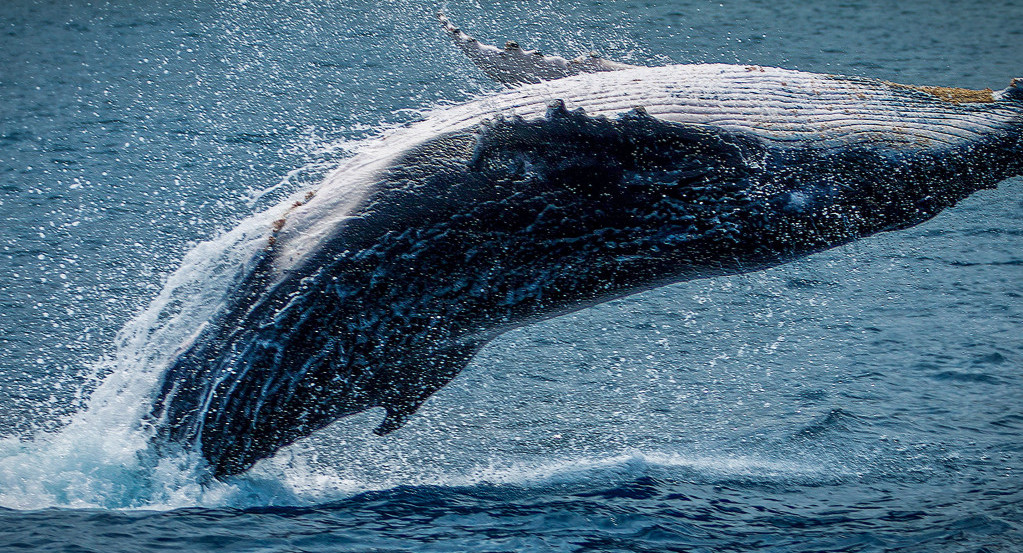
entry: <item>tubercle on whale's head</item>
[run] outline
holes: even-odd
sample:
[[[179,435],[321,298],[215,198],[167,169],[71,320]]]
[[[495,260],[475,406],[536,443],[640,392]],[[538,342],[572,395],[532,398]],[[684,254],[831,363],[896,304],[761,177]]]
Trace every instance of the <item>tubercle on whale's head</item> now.
[[[1019,111],[1014,130],[1010,131],[1015,134],[1014,160],[1015,164],[1009,171],[1009,176],[1023,176],[1023,77],[1012,79],[1009,87],[996,93],[997,98],[999,101],[1008,103]]]
[[[1014,78],[1011,82],[1009,86],[1005,89],[996,93],[996,99],[1012,101],[1023,103],[1023,78]]]

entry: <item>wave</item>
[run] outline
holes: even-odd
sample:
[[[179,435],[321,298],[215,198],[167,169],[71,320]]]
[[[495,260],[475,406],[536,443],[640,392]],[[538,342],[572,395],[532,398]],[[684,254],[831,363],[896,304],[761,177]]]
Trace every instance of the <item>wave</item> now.
[[[311,506],[344,500],[360,494],[403,488],[458,488],[573,489],[579,486],[592,487],[595,483],[612,487],[644,477],[698,483],[737,483],[745,487],[785,485],[816,486],[840,483],[858,477],[856,471],[808,460],[775,460],[752,455],[690,455],[667,451],[629,451],[593,456],[585,455],[556,459],[495,461],[438,471],[418,470],[414,460],[403,466],[378,466],[380,479],[368,481],[346,476],[343,471],[314,465],[314,455],[296,455],[268,461],[242,476],[200,485],[193,470],[195,459],[165,459],[150,471],[139,467],[136,456],[140,443],[115,441],[100,430],[93,440],[80,441],[61,439],[27,444],[11,440],[0,441],[0,506],[12,509],[83,508],[168,510],[188,507],[243,508],[270,506]]]

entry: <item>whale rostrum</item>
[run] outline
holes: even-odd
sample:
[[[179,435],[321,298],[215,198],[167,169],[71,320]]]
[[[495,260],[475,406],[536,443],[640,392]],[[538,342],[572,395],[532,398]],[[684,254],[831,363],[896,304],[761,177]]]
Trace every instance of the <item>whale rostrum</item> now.
[[[504,92],[433,111],[421,121],[390,132],[343,163],[267,231],[267,245],[228,302],[167,367],[149,418],[156,450],[197,450],[218,478],[242,472],[258,460],[344,416],[381,406],[387,413],[376,434],[394,432],[429,397],[458,374],[484,344],[507,330],[647,289],[685,280],[747,272],[775,266],[876,233],[919,224],[977,191],[1023,172],[1023,80],[998,93],[912,87],[872,79],[815,74],[767,67],[724,65],[627,66],[594,58],[574,60],[482,45],[441,19],[449,35],[485,72],[513,86]]]

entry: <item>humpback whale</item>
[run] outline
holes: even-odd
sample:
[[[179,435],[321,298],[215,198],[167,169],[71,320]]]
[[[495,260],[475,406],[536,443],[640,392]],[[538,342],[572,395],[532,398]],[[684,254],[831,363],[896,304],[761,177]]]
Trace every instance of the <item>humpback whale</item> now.
[[[166,366],[148,417],[154,449],[199,451],[213,478],[242,473],[258,460],[344,416],[381,406],[387,414],[375,432],[382,435],[400,428],[426,399],[456,376],[488,341],[508,330],[647,289],[681,281],[762,270],[877,233],[915,226],[981,189],[1023,172],[1023,79],[1000,91],[908,86],[867,78],[834,76],[767,67],[709,64],[637,68],[591,56],[573,60],[526,50],[511,42],[503,49],[480,43],[441,18],[449,37],[485,72],[510,86],[505,91],[433,111],[419,121],[391,131],[344,162],[267,229],[266,244],[228,301]]]

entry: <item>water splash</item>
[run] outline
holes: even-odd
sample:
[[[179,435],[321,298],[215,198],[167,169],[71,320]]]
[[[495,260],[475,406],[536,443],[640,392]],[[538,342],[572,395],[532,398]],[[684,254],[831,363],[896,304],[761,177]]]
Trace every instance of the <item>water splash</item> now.
[[[0,505],[13,508],[40,508],[52,506],[97,507],[178,506],[192,504],[214,492],[212,488],[199,486],[193,473],[197,459],[162,460],[154,468],[146,468],[140,454],[145,449],[150,435],[140,424],[149,409],[152,392],[168,362],[192,339],[201,326],[223,306],[232,287],[249,271],[256,252],[266,246],[267,230],[295,198],[290,198],[243,221],[233,230],[198,245],[185,256],[179,269],[169,276],[158,296],[119,332],[113,352],[95,365],[93,380],[99,382],[82,411],[75,413],[60,431],[39,434],[30,441],[7,437],[0,442]],[[267,194],[292,187],[287,179],[269,189]],[[311,173],[322,169],[322,163],[312,163],[302,170]]]

